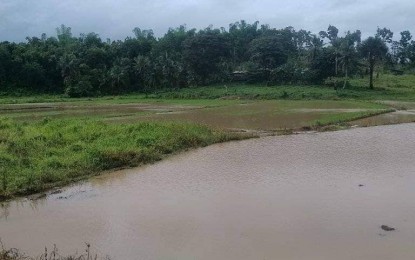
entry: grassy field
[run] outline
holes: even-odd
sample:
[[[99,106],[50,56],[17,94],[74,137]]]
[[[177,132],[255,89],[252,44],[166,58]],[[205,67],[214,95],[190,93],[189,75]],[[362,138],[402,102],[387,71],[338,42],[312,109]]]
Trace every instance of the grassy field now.
[[[204,146],[214,143],[244,138],[239,135],[212,130],[204,126],[185,124],[161,123],[144,123],[115,125],[101,122],[77,119],[71,120],[45,120],[32,124],[20,123],[5,119],[0,119],[0,197],[6,198],[14,195],[34,193],[56,185],[60,185],[108,170],[123,167],[130,167],[159,160],[166,155],[191,148]]]

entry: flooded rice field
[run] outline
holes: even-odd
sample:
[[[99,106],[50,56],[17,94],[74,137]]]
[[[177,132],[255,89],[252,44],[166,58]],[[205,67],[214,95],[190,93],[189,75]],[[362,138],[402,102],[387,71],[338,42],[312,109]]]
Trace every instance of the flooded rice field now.
[[[83,118],[103,120],[112,123],[127,123],[145,121],[166,121],[198,123],[220,128],[231,129],[272,130],[308,126],[319,120],[323,121],[337,115],[355,114],[359,112],[368,112],[379,111],[382,107],[373,108],[370,104],[361,102],[325,101],[237,101],[233,103],[228,103],[218,100],[209,105],[194,105],[159,103],[104,104],[84,103],[80,104],[60,103],[19,104],[9,105],[0,105],[0,116],[5,116],[21,121],[29,121],[40,120],[44,118]]]
[[[338,260],[363,259],[369,260],[396,259],[415,259],[415,123],[322,133],[314,133],[254,139],[215,145],[174,156],[153,165],[111,173],[65,189],[60,192],[35,201],[21,199],[3,205],[0,215],[0,238],[9,247],[17,247],[32,255],[41,254],[45,246],[58,245],[62,254],[83,250],[86,242],[91,243],[93,251],[117,259],[305,259],[309,260],[334,259]],[[386,225],[397,230],[385,231],[381,225]]]

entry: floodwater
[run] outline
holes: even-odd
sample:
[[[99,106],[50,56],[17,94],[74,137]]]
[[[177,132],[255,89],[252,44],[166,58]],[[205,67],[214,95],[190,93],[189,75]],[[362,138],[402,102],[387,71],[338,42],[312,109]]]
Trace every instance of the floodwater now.
[[[339,260],[362,259],[368,260],[415,259],[415,124],[403,124],[341,131],[261,138],[215,145],[174,156],[153,165],[111,173],[63,190],[61,194],[50,194],[44,199],[35,201],[23,200],[14,201],[3,207],[0,220],[0,236],[7,247],[17,247],[32,255],[40,254],[45,246],[58,245],[61,253],[82,252],[86,242],[91,243],[93,251],[117,259],[252,259],[316,260],[333,259]],[[396,231],[382,231],[381,224],[393,227]]]

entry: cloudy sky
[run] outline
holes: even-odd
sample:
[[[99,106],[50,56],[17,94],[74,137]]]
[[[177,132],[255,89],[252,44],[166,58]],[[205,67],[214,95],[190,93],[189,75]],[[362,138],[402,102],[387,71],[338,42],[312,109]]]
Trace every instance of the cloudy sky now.
[[[131,0],[0,0],[0,41],[23,41],[26,36],[39,36],[44,32],[50,36],[55,34],[55,28],[62,24],[72,27],[75,36],[82,32],[97,32],[102,38],[123,39],[127,36],[131,36],[133,27],[139,27],[143,29],[153,29],[157,36],[163,35],[169,27],[176,27],[185,23],[188,28],[205,28],[211,24],[215,27],[223,27],[227,28],[230,23],[243,19],[249,22],[259,21],[272,27],[281,28],[292,25],[297,29],[303,28],[316,33],[327,28],[330,23],[336,26],[342,31],[360,29],[365,36],[373,34],[378,26],[388,27],[397,34],[401,31],[408,30],[415,34],[415,0],[267,0]]]

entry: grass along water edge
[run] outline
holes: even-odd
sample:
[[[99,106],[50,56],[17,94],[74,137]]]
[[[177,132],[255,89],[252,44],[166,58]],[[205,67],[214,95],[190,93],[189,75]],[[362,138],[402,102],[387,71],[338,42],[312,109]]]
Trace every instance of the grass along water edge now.
[[[220,142],[248,138],[252,136],[226,132],[200,125],[183,123],[140,123],[116,125],[93,120],[71,119],[45,119],[39,122],[31,123],[21,123],[5,118],[0,118],[0,199],[5,199],[20,195],[25,195],[43,191],[52,187],[59,186],[110,170],[125,167],[133,167],[157,161],[168,155],[192,148],[201,147]]]

